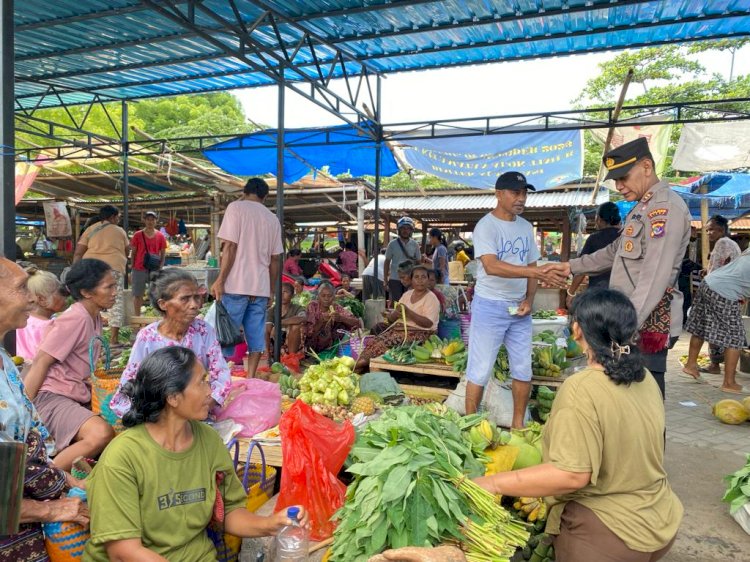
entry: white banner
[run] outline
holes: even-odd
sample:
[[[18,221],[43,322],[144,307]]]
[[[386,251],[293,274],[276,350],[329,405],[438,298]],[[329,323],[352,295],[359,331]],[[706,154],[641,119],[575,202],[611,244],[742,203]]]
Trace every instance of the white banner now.
[[[72,230],[70,217],[68,213],[67,207],[64,202],[43,202],[44,211],[47,229],[47,236],[50,238],[63,238],[72,236]]]
[[[733,121],[729,122],[705,123],[694,123],[684,124],[678,146],[673,159],[672,166],[675,170],[690,172],[702,172],[725,171],[750,167],[750,123],[746,121]]]
[[[672,129],[672,125],[659,124],[659,125],[629,125],[615,127],[611,143],[611,148],[616,148],[626,143],[634,140],[638,138],[646,138],[649,143],[649,147],[655,162],[657,174],[661,176],[664,172],[666,164],[666,158]],[[596,140],[597,140],[603,145],[606,140],[608,129],[592,129],[591,132]],[[654,117],[653,120],[662,119],[664,117]]]

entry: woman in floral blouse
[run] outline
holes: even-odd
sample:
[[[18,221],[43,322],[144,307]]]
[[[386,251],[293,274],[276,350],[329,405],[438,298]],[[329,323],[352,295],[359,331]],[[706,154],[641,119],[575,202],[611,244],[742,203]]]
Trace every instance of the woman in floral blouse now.
[[[128,362],[120,381],[120,385],[110,404],[113,411],[121,418],[130,408],[130,400],[121,391],[123,384],[134,378],[140,364],[151,352],[164,347],[178,345],[192,349],[208,372],[214,406],[222,406],[228,393],[231,381],[229,369],[223,356],[213,328],[203,320],[197,318],[203,301],[203,295],[196,280],[190,273],[174,268],[168,268],[158,272],[152,280],[150,286],[150,298],[153,306],[160,311],[164,318],[139,331]]]
[[[47,562],[48,558],[41,527],[42,522],[74,521],[87,526],[89,521],[88,508],[80,499],[62,497],[68,488],[82,484],[69,474],[51,464],[47,454],[54,449],[54,443],[25,392],[16,367],[6,350],[0,347],[0,430],[5,438],[27,444],[19,533],[8,536],[0,536],[0,562]],[[27,287],[28,275],[18,265],[4,258],[0,258],[0,309],[4,312],[0,317],[0,342],[9,331],[24,328],[33,306],[33,301]]]

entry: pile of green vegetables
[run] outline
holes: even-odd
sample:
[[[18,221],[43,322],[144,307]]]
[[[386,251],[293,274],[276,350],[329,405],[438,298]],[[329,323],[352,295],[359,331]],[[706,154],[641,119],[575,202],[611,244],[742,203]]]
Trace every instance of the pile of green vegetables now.
[[[518,548],[526,544],[530,534],[524,524],[511,518],[511,514],[500,505],[495,497],[475,484],[470,478],[484,474],[484,467],[476,458],[462,432],[482,421],[482,416],[469,416],[455,420],[435,414],[423,408],[410,406],[390,409],[378,419],[369,423],[358,437],[350,456],[354,463],[348,469],[355,479],[348,489],[345,503],[335,516],[339,521],[330,557],[331,562],[362,562],[385,549],[409,546],[434,546],[446,541],[460,544],[469,562],[507,562]]]
[[[355,317],[360,318],[364,318],[365,310],[364,304],[359,299],[351,297],[341,297],[336,299],[336,303],[351,312]]]
[[[538,310],[532,313],[532,319],[556,319],[558,315],[555,310]]]

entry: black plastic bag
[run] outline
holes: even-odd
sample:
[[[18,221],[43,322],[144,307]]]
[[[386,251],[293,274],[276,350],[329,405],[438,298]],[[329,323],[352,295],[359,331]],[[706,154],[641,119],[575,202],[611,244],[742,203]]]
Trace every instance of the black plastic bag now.
[[[240,329],[235,325],[226,309],[221,302],[215,301],[216,311],[216,330],[218,342],[222,348],[232,347],[245,341],[244,336],[240,333]]]

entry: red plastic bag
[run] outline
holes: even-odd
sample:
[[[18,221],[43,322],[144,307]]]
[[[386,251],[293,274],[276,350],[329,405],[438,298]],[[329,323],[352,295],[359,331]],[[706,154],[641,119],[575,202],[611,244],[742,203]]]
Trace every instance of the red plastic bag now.
[[[217,422],[230,418],[243,427],[237,436],[244,437],[251,437],[276,425],[279,421],[280,416],[281,394],[279,386],[274,383],[255,378],[249,379],[232,380],[230,391],[222,407],[216,416]]]
[[[300,365],[300,361],[304,358],[304,352],[299,352],[294,354],[290,353],[284,354],[280,357],[281,364],[291,371],[295,373],[301,373]]]
[[[346,486],[336,478],[355,440],[355,429],[349,421],[339,424],[322,415],[315,413],[309,405],[298,399],[281,418],[280,424],[283,464],[279,496],[276,505],[276,511],[295,505],[304,505],[310,516],[311,528],[310,539],[320,541],[332,536],[335,526],[329,519],[344,503]]]

